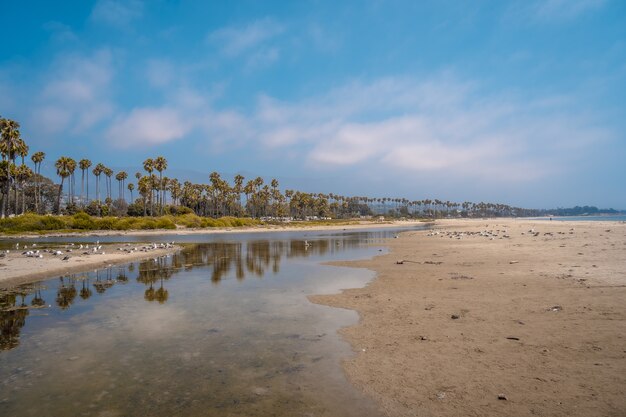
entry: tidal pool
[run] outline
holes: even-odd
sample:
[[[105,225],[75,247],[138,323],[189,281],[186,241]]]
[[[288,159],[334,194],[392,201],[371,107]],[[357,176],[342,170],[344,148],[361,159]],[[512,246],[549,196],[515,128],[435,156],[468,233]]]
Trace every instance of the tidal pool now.
[[[339,363],[352,354],[351,347],[338,336],[337,329],[358,322],[356,312],[311,304],[306,295],[335,292],[340,289],[365,285],[374,275],[370,271],[321,265],[328,261],[371,257],[380,253],[382,239],[396,234],[397,230],[359,232],[251,234],[220,236],[203,235],[187,236],[185,249],[174,255],[62,277],[0,293],[0,416],[321,416],[379,416],[375,405],[347,381]],[[108,237],[110,241],[134,241],[142,238]],[[85,240],[94,238],[56,239],[56,243]],[[150,240],[173,240],[169,235]]]

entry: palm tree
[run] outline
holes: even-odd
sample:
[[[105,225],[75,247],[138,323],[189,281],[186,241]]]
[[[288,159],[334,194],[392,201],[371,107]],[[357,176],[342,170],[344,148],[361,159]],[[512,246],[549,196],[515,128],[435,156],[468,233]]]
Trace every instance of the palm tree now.
[[[111,200],[112,188],[111,178],[114,172],[113,170],[105,166],[104,171],[103,171],[106,177],[107,193],[107,199]]]
[[[17,182],[19,183],[22,194],[22,204],[21,213],[24,214],[25,212],[25,184],[27,180],[33,176],[33,171],[29,167],[22,163],[17,169]],[[17,215],[17,210],[16,213]]]
[[[35,189],[35,210],[38,214],[40,211],[39,206],[41,198],[40,193],[39,177],[40,177],[41,164],[45,158],[45,152],[35,152],[31,157],[32,162],[34,163],[35,173],[37,174],[35,177],[36,182]]]
[[[162,156],[158,156],[153,163],[154,169],[159,172],[159,187],[158,194],[160,201],[157,202],[161,205],[160,214],[163,215],[164,204],[165,204],[163,192],[164,189],[162,172],[167,169],[167,160]]]
[[[59,190],[57,199],[56,212],[58,214],[60,214],[60,203],[64,181],[68,177],[70,176],[70,168],[73,162],[75,166],[75,161],[68,157],[61,157],[56,161],[55,166],[57,171],[57,175],[61,176],[61,182],[59,186]]]
[[[99,180],[100,176],[103,172],[105,168],[105,167],[102,163],[98,163],[94,168],[92,171],[93,174],[96,178],[96,199],[98,203],[100,203],[100,199]]]
[[[127,186],[128,189],[130,193],[131,197],[131,205],[134,201],[133,196],[133,191],[135,187],[136,186],[132,183],[129,183]]]
[[[128,174],[124,171],[120,171],[115,177],[118,182],[119,199],[125,201],[124,196],[124,190],[123,192],[124,186],[124,181],[128,178]]]
[[[79,167],[82,171],[81,186],[81,201],[83,208],[85,205],[84,190],[85,178],[85,174],[87,174],[87,187],[86,200],[89,201],[89,192],[88,188],[89,182],[88,178],[89,170],[90,166],[91,168],[92,162],[88,159],[81,159],[79,162]]]
[[[13,160],[13,165],[21,139],[19,130],[20,124],[13,120],[0,118],[0,151],[2,154],[3,160],[7,160],[6,169],[6,188],[5,195],[2,201],[1,213],[1,217],[5,217],[10,209],[9,204],[9,200],[11,180],[11,165],[10,161]]]
[[[76,161],[73,159],[69,158],[68,165],[68,169],[70,176],[69,197],[69,201],[72,206],[74,205],[75,189],[74,173],[77,166]]]
[[[28,154],[29,147],[21,137],[20,137],[17,143],[15,150],[13,161],[14,175],[13,174],[14,184],[14,214],[18,214],[19,201],[18,194],[18,186],[19,182],[18,176],[19,170],[15,162],[16,157],[20,156],[22,160],[22,165],[24,165],[25,158]]]
[[[148,176],[151,176],[154,169],[154,162],[152,158],[148,158],[143,162],[143,166],[144,170],[148,173]],[[154,215],[153,204],[153,191],[151,186],[150,193],[151,215]],[[144,216],[145,214],[145,209],[144,211]]]

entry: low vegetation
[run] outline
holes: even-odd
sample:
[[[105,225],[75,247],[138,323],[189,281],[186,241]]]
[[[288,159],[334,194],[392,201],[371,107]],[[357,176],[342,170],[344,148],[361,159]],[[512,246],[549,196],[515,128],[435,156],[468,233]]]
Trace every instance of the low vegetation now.
[[[188,228],[203,228],[256,226],[262,224],[258,220],[246,218],[222,217],[217,219],[201,217],[191,213],[177,216],[168,215],[157,217],[114,217],[110,216],[100,217],[91,216],[86,213],[82,212],[69,216],[40,215],[31,213],[8,218],[0,219],[0,233],[4,234],[66,232],[74,232],[104,230],[142,230]]]

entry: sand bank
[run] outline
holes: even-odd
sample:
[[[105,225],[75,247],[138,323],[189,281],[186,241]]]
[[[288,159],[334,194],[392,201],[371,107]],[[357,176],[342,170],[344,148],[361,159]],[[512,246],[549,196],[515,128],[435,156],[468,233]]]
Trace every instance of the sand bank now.
[[[355,384],[374,398],[387,416],[626,416],[626,240],[626,224],[610,222],[572,222],[512,220],[464,220],[438,221],[433,231],[410,231],[389,242],[391,253],[374,259],[340,264],[373,269],[378,277],[365,288],[347,290],[340,294],[311,297],[312,301],[359,311],[361,319],[359,324],[341,331],[357,353],[344,363],[345,372]]]
[[[142,259],[163,256],[177,251],[181,248],[175,245],[168,248],[146,249],[142,251],[143,247],[148,245],[132,243],[132,247],[139,249],[130,253],[119,249],[129,249],[130,247],[124,244],[110,244],[104,245],[95,253],[91,254],[91,249],[80,250],[76,246],[58,245],[39,246],[12,250],[0,259],[0,289],[21,284],[39,281],[44,279],[106,267],[110,265],[124,263]],[[40,251],[42,258],[28,257],[22,254],[25,250]],[[61,256],[42,251],[48,248],[61,251]],[[83,254],[83,252],[90,252],[89,254]],[[68,256],[67,260],[62,259]]]

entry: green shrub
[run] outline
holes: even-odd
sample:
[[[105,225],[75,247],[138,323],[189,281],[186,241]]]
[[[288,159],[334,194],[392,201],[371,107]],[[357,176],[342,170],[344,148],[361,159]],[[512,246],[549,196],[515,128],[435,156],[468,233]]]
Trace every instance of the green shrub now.
[[[94,230],[97,228],[96,223],[91,216],[84,212],[76,213],[72,218],[70,225],[71,229],[90,230]]]
[[[95,221],[96,227],[98,230],[115,230],[116,218],[112,217],[105,217],[98,219]]]
[[[176,229],[176,226],[174,222],[169,218],[165,217],[160,217],[156,222],[156,228],[161,229]]]
[[[140,229],[156,229],[156,222],[155,220],[151,218],[146,218],[148,219],[144,219],[138,224]]]

